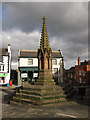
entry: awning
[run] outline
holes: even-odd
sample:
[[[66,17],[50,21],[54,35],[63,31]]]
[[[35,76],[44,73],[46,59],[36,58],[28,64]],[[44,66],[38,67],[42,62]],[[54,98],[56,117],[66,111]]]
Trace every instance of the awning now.
[[[35,72],[33,71],[38,71],[38,67],[20,67],[19,70],[22,71],[30,71]]]

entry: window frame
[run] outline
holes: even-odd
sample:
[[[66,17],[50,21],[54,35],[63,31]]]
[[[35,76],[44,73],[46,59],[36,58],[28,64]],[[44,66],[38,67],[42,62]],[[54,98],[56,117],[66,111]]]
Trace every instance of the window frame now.
[[[56,74],[58,73],[58,68],[54,68],[53,69],[53,73]],[[55,73],[55,69],[57,70]]]
[[[29,57],[28,61],[28,65],[34,65],[33,64],[33,59],[30,59]],[[31,62],[31,64],[29,63]],[[31,60],[31,61],[30,61],[30,60]]]
[[[2,71],[2,66],[0,66],[0,71]]]
[[[57,65],[57,59],[52,59],[52,65]],[[56,61],[54,62],[54,61]],[[54,64],[53,64],[54,63]]]

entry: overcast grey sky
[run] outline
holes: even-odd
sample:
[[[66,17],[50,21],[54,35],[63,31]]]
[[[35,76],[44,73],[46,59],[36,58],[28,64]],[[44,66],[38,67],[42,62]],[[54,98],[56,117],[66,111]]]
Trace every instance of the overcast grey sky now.
[[[18,52],[18,49],[24,49],[37,50],[39,46],[41,33],[42,27],[42,17],[45,16],[46,18],[47,29],[50,43],[52,50],[61,50],[64,56],[65,66],[66,69],[75,66],[76,60],[80,56],[82,61],[88,58],[88,2],[55,2],[57,3],[48,2],[42,3],[44,2],[19,2],[3,2],[2,5],[2,47],[7,47],[8,42],[9,43],[11,44],[12,54],[12,60],[13,68],[16,68]],[[10,39],[8,39],[8,36],[10,36]]]

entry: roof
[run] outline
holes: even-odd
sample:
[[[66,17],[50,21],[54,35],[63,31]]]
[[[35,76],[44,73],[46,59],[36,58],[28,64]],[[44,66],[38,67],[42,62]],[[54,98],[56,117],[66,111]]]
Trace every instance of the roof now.
[[[26,57],[37,58],[37,50],[20,50],[20,56],[18,57]],[[59,51],[52,51],[52,54],[53,58],[61,58],[62,56],[61,52]]]
[[[65,70],[65,72],[70,73],[75,73],[75,67],[71,67],[70,69]]]
[[[8,49],[6,48],[0,48],[0,62],[2,62],[2,56],[6,56],[10,53],[8,53]]]
[[[62,57],[62,55],[60,51],[52,51],[52,54],[53,58],[58,58]]]
[[[83,62],[81,62],[81,65],[90,65],[90,60],[86,61],[86,60]]]
[[[8,54],[8,49],[6,48],[0,48],[0,55],[8,55],[9,53]]]
[[[20,51],[20,56],[23,57],[32,57],[37,58],[37,51],[24,50]]]

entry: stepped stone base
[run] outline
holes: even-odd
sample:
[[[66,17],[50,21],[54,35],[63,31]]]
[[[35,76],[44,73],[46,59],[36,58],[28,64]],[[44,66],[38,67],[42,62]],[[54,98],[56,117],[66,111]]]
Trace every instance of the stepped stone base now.
[[[31,85],[27,83],[24,83],[23,88],[24,89],[20,90],[20,93],[16,93],[16,96],[13,97],[13,100],[16,102],[22,103],[26,103],[36,105],[43,105],[48,104],[61,102],[65,102],[66,100],[66,96],[63,92],[62,88],[58,86],[54,85],[49,86],[47,85],[43,86],[39,85]]]
[[[36,81],[34,85],[31,85],[27,83],[23,83],[23,89],[20,90],[20,93],[16,93],[16,96],[12,98],[14,99],[13,100],[16,102],[29,104],[38,105],[44,105],[56,103],[63,102],[67,101],[66,100],[66,95],[65,95],[62,87],[58,86],[56,86],[53,79],[52,78],[52,74],[51,74],[48,72],[47,71],[43,72],[41,71],[39,79]]]

